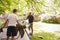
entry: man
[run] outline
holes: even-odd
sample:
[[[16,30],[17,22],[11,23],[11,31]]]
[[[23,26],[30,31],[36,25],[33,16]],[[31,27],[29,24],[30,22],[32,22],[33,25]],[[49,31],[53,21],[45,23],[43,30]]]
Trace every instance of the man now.
[[[30,12],[28,16],[27,17],[28,20],[30,25],[29,26],[29,31],[30,29],[31,27],[32,33],[33,35],[33,22],[34,18],[31,12]]]
[[[17,22],[18,24],[23,26],[23,24],[18,22],[18,18],[16,14],[17,12],[17,10],[15,9],[13,9],[13,14],[8,15],[6,22],[4,24],[3,29],[6,25],[7,24],[8,24],[7,33],[7,39],[5,40],[9,40],[10,35],[11,36],[11,40],[14,40],[14,38],[17,34],[16,27]]]

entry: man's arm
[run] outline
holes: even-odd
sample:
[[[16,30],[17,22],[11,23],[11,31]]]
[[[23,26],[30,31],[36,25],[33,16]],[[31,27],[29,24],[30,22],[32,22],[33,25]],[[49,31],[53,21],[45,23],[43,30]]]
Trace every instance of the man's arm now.
[[[34,20],[34,15],[33,17],[33,22]]]
[[[7,24],[8,23],[8,19],[7,19],[4,24],[2,28],[4,28]]]
[[[27,20],[29,17],[28,15],[26,19],[23,20]]]

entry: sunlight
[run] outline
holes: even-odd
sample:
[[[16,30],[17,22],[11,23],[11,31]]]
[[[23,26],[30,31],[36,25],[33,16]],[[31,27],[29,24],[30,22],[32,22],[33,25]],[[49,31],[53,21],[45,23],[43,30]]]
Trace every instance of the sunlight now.
[[[50,6],[50,3],[54,0],[45,0],[46,4],[46,6]]]
[[[60,3],[60,0],[57,1]]]

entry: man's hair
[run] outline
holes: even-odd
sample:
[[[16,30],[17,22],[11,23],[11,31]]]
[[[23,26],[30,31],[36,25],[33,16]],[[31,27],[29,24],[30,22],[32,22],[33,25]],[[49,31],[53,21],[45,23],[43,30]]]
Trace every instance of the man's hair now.
[[[17,12],[17,9],[13,9],[13,13]]]
[[[29,12],[29,16],[30,15],[33,13]]]

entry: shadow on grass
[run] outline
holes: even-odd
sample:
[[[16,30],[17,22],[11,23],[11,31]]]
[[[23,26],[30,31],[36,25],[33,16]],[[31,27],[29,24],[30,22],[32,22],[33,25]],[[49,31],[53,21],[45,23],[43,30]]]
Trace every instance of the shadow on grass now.
[[[55,34],[46,32],[41,32],[33,34],[33,37],[32,35],[31,40],[60,40],[60,38],[58,38]]]

